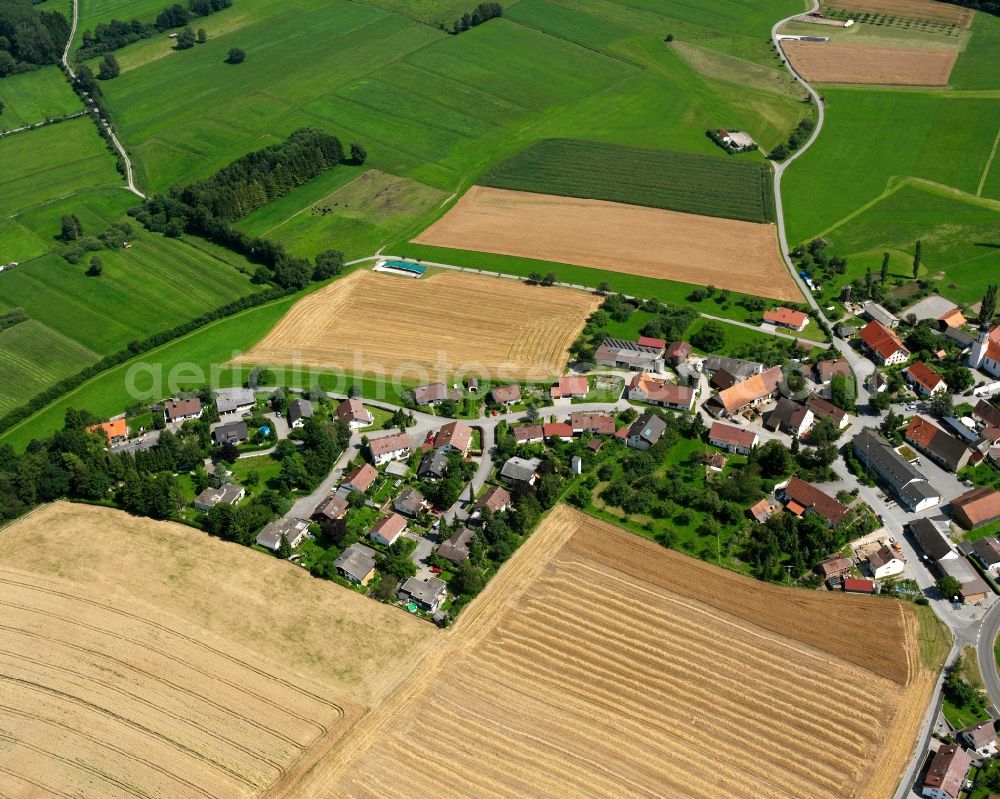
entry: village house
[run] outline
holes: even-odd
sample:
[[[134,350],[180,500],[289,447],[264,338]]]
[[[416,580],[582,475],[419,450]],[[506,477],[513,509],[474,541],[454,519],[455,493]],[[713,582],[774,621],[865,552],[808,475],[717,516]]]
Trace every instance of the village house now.
[[[951,559],[941,559],[938,563],[938,568],[944,573],[958,581],[960,585],[959,596],[963,603],[972,603],[981,601],[992,594],[990,587],[975,569],[970,561],[964,557],[958,557]]]
[[[813,412],[816,418],[829,420],[837,428],[842,430],[848,426],[850,421],[846,412],[818,395],[813,394],[806,398],[804,404],[806,408]]]
[[[505,386],[493,387],[490,393],[493,403],[499,405],[508,406],[520,402],[522,397],[520,384],[511,384]]]
[[[706,403],[706,408],[717,415],[730,416],[746,411],[775,396],[783,379],[781,367],[775,366],[721,391]]]
[[[925,559],[934,562],[958,558],[958,554],[944,534],[929,518],[913,519],[908,525],[911,534],[925,555]]]
[[[222,504],[233,505],[245,498],[245,489],[239,485],[228,483],[218,487],[209,487],[202,491],[193,501],[193,505],[196,509],[207,512],[217,505]]]
[[[416,577],[411,577],[401,586],[397,594],[398,599],[406,603],[413,603],[422,610],[432,613],[438,610],[443,603],[447,595],[445,582],[435,577],[430,577],[423,580]]]
[[[200,399],[196,398],[172,400],[165,403],[164,408],[164,414],[165,418],[168,423],[174,423],[192,419],[200,418],[202,411],[202,404]]]
[[[346,420],[350,428],[354,430],[370,426],[374,423],[374,417],[371,411],[366,408],[361,400],[353,398],[346,398],[336,407],[336,416],[340,419]]]
[[[732,453],[746,455],[759,444],[759,438],[756,432],[720,422],[714,422],[710,428],[708,440],[710,444]]]
[[[345,549],[334,562],[338,574],[353,584],[367,586],[375,576],[375,550],[358,543],[354,543]]]
[[[215,428],[212,432],[212,439],[218,444],[231,444],[236,445],[246,441],[249,437],[247,423],[240,420],[226,423]]]
[[[852,374],[849,364],[844,358],[832,360],[822,360],[816,363],[814,367],[816,382],[822,385],[829,385],[833,378],[838,375],[846,378],[850,378]]]
[[[448,469],[449,463],[447,456],[443,450],[434,450],[424,455],[418,468],[417,472],[418,478],[433,481],[441,479],[446,475]]]
[[[980,399],[977,403],[972,412],[973,417],[983,426],[1000,428],[1000,410],[984,399]]]
[[[746,510],[748,517],[761,524],[764,523],[780,510],[780,505],[766,498],[759,501]]]
[[[990,575],[995,578],[1000,574],[1000,541],[994,536],[986,536],[975,541],[972,547],[973,555]]]
[[[983,758],[995,757],[998,753],[997,740],[997,734],[994,721],[990,720],[967,728],[958,732],[957,737],[968,748]]]
[[[705,374],[713,376],[722,370],[734,378],[736,382],[743,381],[754,375],[759,374],[764,371],[764,365],[760,363],[715,355],[707,355],[702,364],[702,368]]]
[[[467,527],[453,533],[449,539],[441,544],[437,550],[437,554],[441,557],[457,565],[459,565],[470,557],[470,548],[474,535],[474,531]]]
[[[807,408],[787,398],[781,397],[773,410],[764,415],[764,427],[769,430],[775,431],[779,430],[791,436],[801,437],[814,426],[815,420],[813,412]]]
[[[971,348],[967,363],[972,368],[981,370],[994,377],[1000,377],[1000,326],[995,326],[989,331],[983,330]]]
[[[878,321],[872,320],[860,331],[860,337],[866,348],[877,363],[888,366],[904,363],[912,354],[903,344],[901,340],[893,331]]]
[[[253,391],[247,388],[218,389],[215,402],[218,413],[221,418],[232,415],[244,414],[256,405],[256,399]]]
[[[928,397],[940,392],[946,392],[948,387],[943,378],[932,370],[923,362],[918,361],[903,370],[904,378],[916,391],[917,395]]]
[[[574,435],[572,426],[566,422],[551,422],[543,424],[543,434],[545,439],[555,438],[564,441],[571,441]]]
[[[384,464],[394,460],[399,460],[407,458],[411,451],[411,444],[409,436],[405,433],[400,433],[369,440],[369,451],[376,466]]]
[[[542,425],[523,425],[510,428],[517,444],[525,444],[538,443],[544,441],[544,429]]]
[[[267,524],[256,536],[256,544],[276,552],[280,548],[282,536],[287,539],[290,548],[296,548],[307,535],[309,524],[308,520],[301,519],[279,520]]]
[[[825,581],[837,581],[850,574],[854,566],[853,561],[849,558],[837,556],[825,560],[818,564],[817,569]]]
[[[346,515],[349,508],[349,493],[342,488],[340,490],[330,493],[317,505],[312,514],[312,518],[317,519],[325,518],[332,521],[342,519]]]
[[[644,371],[662,372],[664,368],[663,351],[664,347],[662,341],[658,339],[654,340],[657,344],[651,346],[638,342],[610,338],[604,340],[595,353],[594,359],[597,364],[611,368]]]
[[[927,772],[921,791],[921,795],[930,799],[958,799],[963,787],[972,762],[971,757],[958,745],[943,745],[937,751]]]
[[[407,522],[405,518],[397,513],[392,513],[382,517],[374,524],[369,536],[375,541],[385,546],[391,546],[405,531],[407,526]]]
[[[813,485],[796,477],[792,477],[786,486],[776,491],[776,495],[785,505],[786,510],[798,516],[813,513],[817,514],[827,522],[828,526],[833,527],[841,523],[848,512],[849,508]]]
[[[365,463],[355,469],[342,480],[341,487],[349,491],[356,491],[364,494],[370,487],[378,476],[377,470],[369,464]]]
[[[430,384],[422,385],[413,389],[414,400],[417,405],[424,406],[433,406],[438,404],[447,400],[458,401],[462,400],[462,393],[458,390],[449,390],[443,382],[437,382]]]
[[[657,443],[666,431],[667,426],[663,419],[648,411],[638,417],[627,430],[626,440],[627,446],[641,450],[648,450]]]
[[[865,300],[862,306],[862,316],[868,320],[875,321],[887,328],[894,331],[899,325],[900,321],[898,317],[893,314],[881,305],[871,300]]]
[[[965,530],[971,530],[1000,519],[1000,492],[985,486],[981,486],[973,489],[952,500],[951,505],[951,515]]]
[[[101,432],[105,437],[109,446],[120,443],[128,439],[129,432],[126,419],[123,417],[118,419],[112,420],[89,426],[86,429],[91,432]]]
[[[510,483],[517,484],[533,485],[537,477],[537,471],[541,461],[536,458],[527,459],[514,456],[507,460],[503,465],[500,472],[500,478]]]
[[[393,507],[395,511],[406,516],[414,517],[421,513],[427,506],[426,500],[421,492],[416,489],[411,487],[403,490],[394,500]]]
[[[435,437],[434,448],[446,452],[455,452],[465,457],[471,446],[473,431],[469,425],[459,421],[452,421],[442,426]]]
[[[597,434],[612,435],[616,432],[615,418],[609,414],[597,412],[575,412],[570,415],[570,426],[574,435],[586,432]]]
[[[677,410],[689,411],[693,409],[695,401],[695,390],[689,387],[677,385],[661,378],[657,378],[648,373],[640,373],[633,377],[629,384],[628,396],[630,400],[658,405]]]
[[[853,447],[855,454],[863,465],[875,472],[888,487],[902,506],[917,514],[940,503],[941,499],[940,494],[927,481],[923,474],[904,459],[880,436],[873,431],[866,428],[856,435],[853,440]]]
[[[489,509],[493,514],[508,510],[512,507],[511,494],[505,489],[498,486],[492,486],[481,496],[475,502],[474,509],[480,511],[484,509]]]
[[[670,343],[665,349],[664,354],[664,359],[667,364],[676,367],[687,361],[691,354],[692,350],[692,346],[688,342],[680,341]]]
[[[287,414],[290,426],[295,429],[302,428],[305,424],[306,420],[313,417],[314,413],[312,402],[307,399],[297,398],[288,403]]]
[[[843,591],[850,593],[873,594],[877,593],[877,587],[874,580],[864,578],[848,577],[844,577],[841,584]]]
[[[782,306],[772,310],[764,311],[763,318],[764,322],[783,327],[797,331],[802,331],[805,327],[809,320],[808,314]]]
[[[587,376],[562,376],[556,384],[550,390],[551,399],[580,398],[584,398],[589,392],[589,386]]]
[[[873,578],[877,580],[881,580],[901,574],[905,568],[906,562],[902,555],[887,544],[886,544],[868,556],[868,566]]]
[[[957,471],[968,463],[972,453],[965,443],[947,433],[922,416],[916,415],[910,420],[904,435],[905,439],[937,464],[952,471]]]

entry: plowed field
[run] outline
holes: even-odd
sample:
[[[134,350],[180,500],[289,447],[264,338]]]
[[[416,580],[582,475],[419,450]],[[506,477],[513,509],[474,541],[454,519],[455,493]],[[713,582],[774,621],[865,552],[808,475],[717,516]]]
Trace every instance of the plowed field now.
[[[387,797],[608,797],[651,797],[817,799],[890,796],[913,746],[933,680],[916,658],[916,619],[900,603],[765,586],[663,549],[609,525],[562,507],[556,509],[448,634],[448,640],[390,700],[362,723],[322,769],[284,796]]]
[[[262,341],[236,361],[244,364],[301,365],[390,376],[407,375],[425,382],[458,371],[542,380],[565,371],[569,347],[581,330],[587,316],[598,306],[599,297],[578,291],[555,287],[526,286],[523,282],[447,271],[417,280],[361,270],[333,283],[301,300]]]
[[[573,264],[623,273],[717,287],[784,300],[801,301],[801,295],[779,254],[774,225],[697,215],[621,203],[473,186],[446,215],[414,238],[415,243]]]
[[[52,796],[212,798],[254,797],[281,778],[292,778],[337,741],[369,704],[375,703],[396,685],[431,640],[431,626],[310,576],[286,564],[178,525],[160,523],[101,508],[57,504],[41,510],[0,534],[0,795],[7,797]]]
[[[958,51],[896,48],[834,42],[820,43],[784,39],[780,44],[794,67],[805,79],[812,82],[826,83],[925,86],[942,86],[947,85]]]

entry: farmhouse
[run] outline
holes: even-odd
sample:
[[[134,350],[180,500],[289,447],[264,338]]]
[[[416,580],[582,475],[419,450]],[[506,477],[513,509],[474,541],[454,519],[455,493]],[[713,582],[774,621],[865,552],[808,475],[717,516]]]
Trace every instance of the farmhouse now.
[[[438,547],[437,554],[441,557],[457,565],[468,559],[470,555],[470,546],[474,536],[474,531],[467,527],[455,532],[455,533]]]
[[[985,486],[981,486],[971,490],[951,501],[951,511],[953,518],[967,530],[975,529],[1000,518],[1000,492]]]
[[[349,491],[356,491],[363,493],[367,491],[378,476],[377,470],[369,464],[365,463],[355,469],[342,480],[341,487]]]
[[[816,381],[822,385],[828,385],[834,377],[839,375],[849,379],[852,373],[849,364],[845,359],[842,358],[833,360],[822,360],[815,364]]]
[[[754,375],[746,380],[721,391],[705,405],[711,404],[713,410],[723,416],[730,416],[752,408],[764,401],[773,397],[778,391],[783,375],[780,367],[776,366]]]
[[[640,343],[610,338],[604,340],[595,353],[595,363],[612,368],[660,372],[664,370],[663,346],[645,346]]]
[[[244,412],[256,406],[256,399],[253,391],[248,388],[231,388],[229,389],[220,389],[217,393],[215,404],[220,417]]]
[[[782,306],[775,309],[764,312],[763,317],[764,321],[773,325],[788,328],[797,331],[802,331],[805,327],[809,320],[808,314]]]
[[[167,401],[164,406],[164,413],[166,421],[170,423],[191,419],[200,418],[202,411],[202,405],[200,399],[196,398],[176,400]]]
[[[628,398],[635,401],[650,403],[677,410],[685,410],[689,411],[693,408],[695,400],[695,392],[691,387],[680,386],[663,379],[657,378],[648,373],[642,373],[635,376],[629,384]]]
[[[521,387],[517,384],[511,384],[506,386],[494,387],[490,393],[493,402],[498,405],[508,406],[517,403],[521,401]]]
[[[426,506],[426,502],[422,493],[416,489],[411,487],[406,489],[399,494],[394,501],[393,506],[395,511],[406,516],[415,517],[424,510]]]
[[[379,519],[374,525],[371,531],[370,536],[373,540],[385,546],[391,546],[402,534],[406,529],[407,523],[405,518],[397,513],[392,513]]]
[[[345,549],[339,557],[334,561],[334,565],[339,575],[343,577],[353,584],[367,586],[374,577],[376,562],[374,558],[375,551],[371,548],[358,543],[354,543]]]
[[[692,346],[688,342],[680,341],[670,343],[665,349],[664,354],[665,363],[675,367],[685,362],[691,354]]]
[[[715,421],[709,431],[709,443],[727,451],[744,455],[749,454],[750,450],[757,446],[759,442],[759,438],[756,432]]]
[[[968,359],[968,364],[971,368],[980,369],[994,377],[1000,377],[1000,326],[995,326],[990,331],[983,330],[972,346]]]
[[[778,491],[777,495],[785,504],[785,509],[797,515],[803,515],[807,513],[815,513],[825,520],[830,527],[840,524],[849,511],[848,507],[814,486],[796,477],[792,477],[786,486]]]
[[[868,563],[869,569],[874,579],[879,580],[898,575],[905,570],[905,560],[902,555],[887,544],[868,556]]]
[[[988,585],[973,567],[969,560],[963,557],[957,557],[952,559],[942,559],[939,563],[939,568],[946,574],[956,579],[961,585],[959,595],[964,603],[968,603],[981,601],[991,594],[991,590]]]
[[[947,391],[947,383],[923,362],[915,362],[905,369],[903,373],[907,382],[914,387],[918,394],[922,396],[931,396],[939,392]]]
[[[313,512],[312,516],[315,520],[325,518],[331,520],[338,520],[344,518],[349,508],[349,504],[348,500],[349,492],[342,489],[329,494],[317,505]]]
[[[925,518],[912,520],[908,525],[911,533],[924,553],[926,558],[935,562],[948,559],[953,559],[959,556],[957,552],[943,533],[931,520]]]
[[[500,477],[507,482],[517,484],[533,485],[537,477],[537,470],[540,464],[540,460],[536,458],[526,459],[515,456],[507,460],[501,469]]]
[[[473,429],[468,425],[458,421],[452,421],[442,426],[436,436],[434,445],[436,449],[446,452],[457,452],[464,457],[468,452],[471,445]]]
[[[104,422],[87,427],[87,431],[103,433],[109,446],[119,443],[123,441],[127,440],[129,431],[126,419],[122,418]]]
[[[584,432],[599,434],[612,435],[616,432],[615,419],[610,414],[597,412],[575,412],[570,415],[570,426],[573,434],[577,435]]]
[[[807,408],[787,398],[781,397],[778,401],[774,409],[764,416],[764,427],[773,431],[781,430],[789,435],[801,437],[813,427],[815,419],[813,412]]]
[[[571,441],[574,435],[572,426],[566,422],[552,422],[543,424],[543,434],[545,439],[556,438],[565,441]]]
[[[520,444],[538,443],[544,441],[544,429],[542,425],[522,425],[511,428],[516,442]]]
[[[420,479],[424,479],[432,481],[443,478],[447,472],[449,463],[446,453],[441,450],[435,450],[425,454],[417,470],[417,474]]]
[[[826,419],[832,422],[837,428],[842,430],[848,426],[849,420],[847,413],[842,409],[815,394],[813,394],[806,398],[804,405],[819,419]]]
[[[837,556],[823,561],[816,566],[825,581],[832,580],[839,580],[850,573],[854,566],[853,561],[849,558]]]
[[[972,547],[973,554],[984,568],[995,578],[1000,574],[1000,542],[995,536],[987,536],[977,540]]]
[[[877,363],[888,366],[905,362],[911,354],[899,338],[893,331],[878,321],[872,320],[861,330],[860,337],[866,348]]]
[[[416,577],[410,577],[400,588],[397,595],[399,600],[407,603],[412,602],[424,611],[433,613],[440,607],[446,597],[446,583],[438,578],[430,577],[423,580]]]
[[[952,471],[957,471],[968,463],[972,451],[961,441],[942,430],[926,418],[916,415],[911,420],[905,432],[905,439],[939,465]]]
[[[498,486],[492,486],[475,502],[474,508],[478,510],[488,509],[493,513],[498,513],[509,509],[512,505],[510,493],[503,488]]]
[[[932,799],[957,799],[962,791],[965,779],[971,766],[971,757],[958,745],[947,745],[941,747],[936,754],[927,772],[921,792],[922,796]]]
[[[292,428],[300,428],[304,426],[307,419],[312,418],[314,414],[314,410],[311,401],[302,398],[298,398],[289,402],[287,412],[289,423]]]
[[[996,756],[998,752],[997,745],[997,735],[994,720],[986,722],[961,730],[957,737],[968,748],[984,758]]]
[[[708,355],[703,362],[703,371],[713,377],[718,371],[723,371],[732,376],[738,382],[764,371],[764,365],[760,363],[715,355]]]
[[[862,316],[871,321],[876,321],[881,325],[894,331],[899,325],[900,319],[879,304],[867,299],[862,306]]]
[[[375,465],[381,465],[391,461],[405,459],[411,453],[411,444],[409,436],[404,433],[397,434],[369,440],[369,450]]]
[[[735,151],[744,151],[753,148],[756,144],[752,138],[746,132],[719,129],[718,135],[724,145],[729,149]]]
[[[209,487],[202,491],[193,501],[193,505],[196,509],[207,512],[219,504],[234,505],[245,497],[245,490],[242,486],[233,484],[225,484],[219,487]]]
[[[212,439],[219,444],[238,444],[248,440],[248,428],[246,422],[240,421],[234,421],[219,426],[212,431]]]
[[[293,549],[299,545],[308,532],[309,521],[301,519],[279,520],[267,524],[257,535],[255,543],[276,552],[280,547],[282,538],[287,539],[288,543]]]
[[[337,418],[346,420],[351,429],[358,429],[372,425],[374,421],[373,414],[366,408],[361,400],[354,398],[346,398],[338,406],[336,410]]]
[[[576,398],[581,398],[585,397],[589,391],[588,379],[584,376],[564,376],[559,379],[557,384],[550,389],[550,394],[553,399]]]
[[[864,429],[853,438],[853,449],[860,461],[879,476],[903,506],[917,513],[935,506],[940,502],[941,498],[939,494],[927,481],[923,474],[904,459],[881,437],[869,429]]]
[[[462,399],[462,395],[460,391],[456,390],[449,390],[443,382],[437,382],[432,384],[422,385],[413,389],[414,402],[418,405],[426,405],[433,406],[447,400],[458,401]]]
[[[627,445],[636,449],[645,450],[649,449],[657,443],[666,431],[667,426],[663,419],[648,411],[637,418],[628,429],[626,440]]]

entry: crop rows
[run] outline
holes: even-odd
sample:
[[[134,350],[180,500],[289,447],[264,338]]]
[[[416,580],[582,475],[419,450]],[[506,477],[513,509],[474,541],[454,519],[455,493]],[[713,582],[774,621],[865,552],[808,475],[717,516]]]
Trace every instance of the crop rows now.
[[[775,212],[770,167],[761,162],[663,150],[657,150],[586,141],[551,139],[536,143],[488,171],[478,182],[492,187],[618,202],[697,214],[756,222],[774,222]]]

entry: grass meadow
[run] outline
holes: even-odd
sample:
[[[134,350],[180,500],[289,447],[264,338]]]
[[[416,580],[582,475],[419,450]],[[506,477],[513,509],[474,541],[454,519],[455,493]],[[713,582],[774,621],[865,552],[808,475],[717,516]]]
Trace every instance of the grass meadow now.
[[[48,66],[34,71],[5,77],[0,83],[0,99],[5,104],[0,120],[0,130],[8,130],[84,110],[82,103],[72,90],[59,68],[55,66]]]
[[[972,35],[964,50],[960,55],[951,74],[950,83],[953,88],[967,90],[979,90],[1000,89],[1000,75],[995,67],[1000,61],[1000,18],[983,13],[975,13],[971,30]]]

